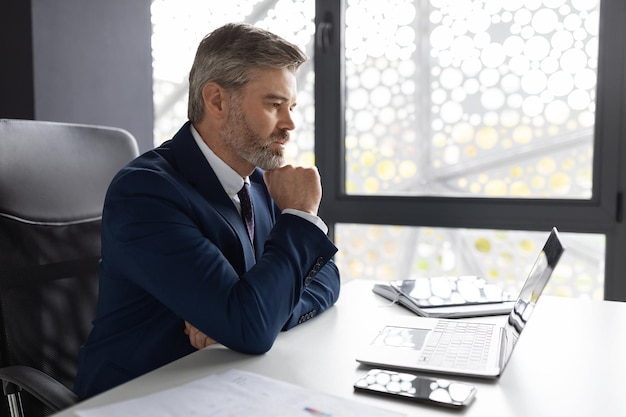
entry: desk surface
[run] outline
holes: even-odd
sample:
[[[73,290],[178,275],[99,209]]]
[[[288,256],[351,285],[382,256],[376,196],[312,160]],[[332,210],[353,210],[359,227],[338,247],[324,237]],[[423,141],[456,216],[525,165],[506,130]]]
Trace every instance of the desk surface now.
[[[465,410],[459,413],[448,409],[354,393],[352,383],[368,371],[354,360],[354,351],[369,342],[391,316],[412,314],[403,308],[389,303],[371,292],[372,281],[353,281],[343,286],[339,302],[322,315],[279,336],[270,352],[259,356],[244,355],[221,347],[204,349],[137,379],[84,402],[56,415],[60,417],[75,416],[73,410],[91,408],[160,391],[221,371],[233,368],[257,373],[305,387],[421,417],[457,414],[486,417],[569,416],[626,416],[626,402],[624,398],[626,383],[626,303],[547,297],[542,298],[504,373],[498,380],[490,381],[472,378],[454,378],[470,382],[478,387],[475,401]],[[501,316],[480,320],[502,320]]]

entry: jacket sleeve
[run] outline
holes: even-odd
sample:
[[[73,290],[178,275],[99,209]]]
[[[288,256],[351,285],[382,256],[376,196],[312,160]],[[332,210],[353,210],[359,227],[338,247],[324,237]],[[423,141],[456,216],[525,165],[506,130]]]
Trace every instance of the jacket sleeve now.
[[[242,266],[242,245],[233,227],[215,207],[194,195],[194,191],[164,175],[146,170],[135,170],[117,179],[110,189],[105,206],[103,225],[103,269],[107,277],[129,280],[146,294],[136,294],[136,305],[148,304],[146,297],[153,298],[183,320],[188,321],[210,337],[229,348],[246,353],[262,353],[270,349],[279,332],[296,324],[302,316],[311,317],[332,305],[339,294],[339,274],[331,259],[338,250],[324,233],[308,221],[291,215],[279,215],[265,244],[263,254],[247,272]],[[138,312],[134,317],[152,314],[147,308],[143,313]]]
[[[339,271],[334,263],[331,259],[322,267],[315,277],[305,277],[305,288],[300,300],[294,309],[289,319],[282,330],[287,330],[312,318],[321,313],[333,305],[337,301],[340,291],[340,282]]]

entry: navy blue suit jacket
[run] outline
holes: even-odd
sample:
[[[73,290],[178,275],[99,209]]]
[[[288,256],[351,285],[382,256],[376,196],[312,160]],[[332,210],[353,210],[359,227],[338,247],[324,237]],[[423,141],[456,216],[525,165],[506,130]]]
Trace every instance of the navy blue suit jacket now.
[[[79,368],[74,390],[80,398],[86,398],[148,372],[194,351],[184,331],[184,320],[227,347],[248,354],[260,354],[270,349],[279,332],[309,319],[334,304],[339,294],[339,272],[331,259],[337,248],[317,226],[297,216],[281,213],[270,198],[259,168],[250,176],[255,219],[255,243],[251,244],[241,217],[192,137],[188,122],[171,140],[139,157],[119,172],[111,183],[105,201],[102,226],[102,251],[98,313],[91,333],[79,353]]]

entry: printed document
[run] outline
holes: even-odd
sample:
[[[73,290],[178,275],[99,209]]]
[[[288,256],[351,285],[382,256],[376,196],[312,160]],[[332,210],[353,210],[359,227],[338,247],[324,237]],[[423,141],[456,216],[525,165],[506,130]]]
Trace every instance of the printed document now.
[[[230,370],[223,373],[214,374],[178,387],[134,399],[76,412],[81,417],[136,417],[142,415],[154,417],[197,416],[226,417],[236,416],[257,417],[398,417],[404,415],[398,413],[308,389],[253,373],[237,370]]]

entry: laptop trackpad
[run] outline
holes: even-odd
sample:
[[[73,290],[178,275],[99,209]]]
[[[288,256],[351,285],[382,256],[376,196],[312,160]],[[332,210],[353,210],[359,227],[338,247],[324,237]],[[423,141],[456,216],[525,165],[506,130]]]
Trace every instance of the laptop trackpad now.
[[[425,341],[431,330],[411,327],[391,326],[387,326],[377,335],[375,339],[358,354],[356,359],[360,362],[378,366],[382,365],[387,366],[405,368],[411,369],[411,364],[418,364]]]
[[[404,348],[417,351],[421,350],[426,338],[430,331],[429,329],[386,326],[379,334],[371,344],[375,346],[386,346],[400,348]]]

